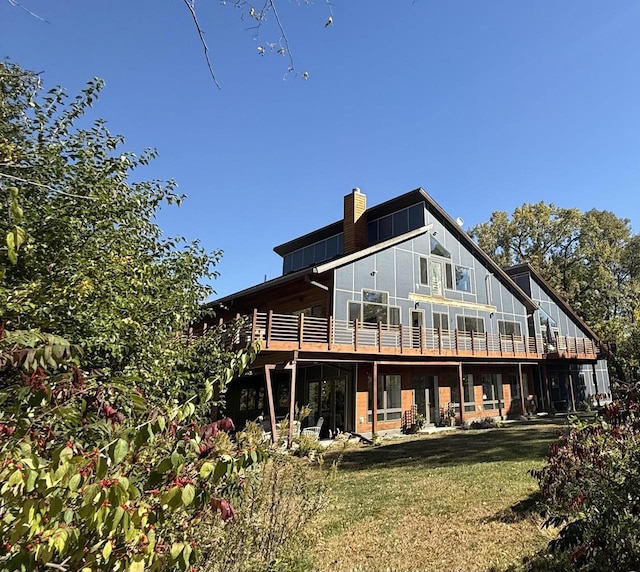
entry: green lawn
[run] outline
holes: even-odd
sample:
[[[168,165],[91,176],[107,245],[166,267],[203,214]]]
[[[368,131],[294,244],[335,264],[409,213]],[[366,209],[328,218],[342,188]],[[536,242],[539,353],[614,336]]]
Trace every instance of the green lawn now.
[[[536,483],[527,470],[542,466],[550,444],[562,428],[562,421],[550,419],[509,425],[505,428],[473,431],[458,431],[390,440],[377,447],[358,445],[345,450],[334,484],[335,503],[323,519],[322,537],[315,550],[318,565],[321,570],[360,570],[385,571],[432,570],[436,571],[504,569],[544,546],[551,534],[540,529],[540,520],[532,506],[535,502]]]

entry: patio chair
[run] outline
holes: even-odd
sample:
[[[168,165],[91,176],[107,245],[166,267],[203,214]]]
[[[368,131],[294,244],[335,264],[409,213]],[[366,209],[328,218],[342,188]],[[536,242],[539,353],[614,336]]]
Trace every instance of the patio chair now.
[[[324,421],[324,417],[319,417],[315,425],[302,429],[302,435],[309,435],[314,437],[319,440],[320,435]]]

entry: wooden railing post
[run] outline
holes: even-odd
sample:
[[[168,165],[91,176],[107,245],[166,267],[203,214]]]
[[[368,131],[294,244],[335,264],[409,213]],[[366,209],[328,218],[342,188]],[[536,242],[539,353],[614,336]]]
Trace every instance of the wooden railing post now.
[[[298,334],[298,345],[299,349],[301,349],[303,344],[304,336],[304,314],[301,313],[299,317]]]
[[[439,353],[441,356],[443,349],[443,342],[442,329],[440,326],[438,329],[438,341]]]
[[[404,329],[402,325],[400,325],[399,328],[399,335],[400,353],[404,353]]]
[[[474,342],[475,336],[475,332],[472,330],[470,334],[471,338],[471,351],[472,355],[475,355],[475,346]]]
[[[252,343],[256,341],[257,324],[258,310],[254,308],[252,318],[251,337],[251,341]]]
[[[334,325],[333,316],[330,316],[327,323],[328,331],[328,350],[331,351],[332,349],[333,342],[334,336]]]
[[[382,353],[382,322],[378,320],[378,328],[377,332],[378,340],[378,353]]]
[[[266,343],[266,348],[270,348],[272,329],[273,315],[273,311],[269,309],[267,322]]]
[[[515,357],[516,354],[516,349],[515,338],[515,334],[513,333],[512,332],[511,336],[512,352]]]
[[[353,343],[354,347],[354,351],[358,351],[358,330],[359,326],[358,319],[354,319],[354,339]]]

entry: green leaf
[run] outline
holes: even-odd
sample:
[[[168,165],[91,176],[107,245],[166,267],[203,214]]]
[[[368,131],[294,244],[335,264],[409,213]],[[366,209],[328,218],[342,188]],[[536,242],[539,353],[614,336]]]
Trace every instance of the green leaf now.
[[[81,482],[82,478],[80,474],[76,473],[70,478],[68,483],[68,487],[71,492],[73,492],[77,491]]]
[[[70,461],[73,456],[73,452],[71,448],[68,447],[64,447],[60,453],[60,462],[62,463]],[[50,353],[50,346],[46,346],[45,351],[48,347],[49,351],[49,355]]]
[[[113,447],[111,457],[114,464],[119,464],[126,456],[129,450],[129,443],[125,439],[119,438],[116,442]]]
[[[141,555],[137,555],[131,562],[128,569],[128,572],[144,572],[145,566],[144,561],[144,557]]]
[[[195,497],[195,487],[191,484],[186,484],[182,491],[182,501],[183,505],[187,506],[191,504]]]
[[[170,549],[170,554],[173,561],[177,560],[180,554],[183,550],[185,546],[185,544],[181,542],[175,542],[177,543],[173,543]]]
[[[102,552],[102,556],[105,562],[106,563],[109,559],[113,549],[113,545],[111,541],[107,541],[107,542],[103,548]]]
[[[207,461],[208,462],[204,462],[200,469],[200,470],[199,474],[201,479],[207,479],[212,472],[214,471],[215,467],[213,464]]]

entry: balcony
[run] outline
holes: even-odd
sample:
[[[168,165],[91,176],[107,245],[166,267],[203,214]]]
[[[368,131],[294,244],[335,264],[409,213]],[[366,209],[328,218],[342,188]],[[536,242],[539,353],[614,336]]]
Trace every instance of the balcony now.
[[[554,345],[549,344],[544,336],[531,337],[401,326],[341,321],[331,318],[322,318],[254,311],[252,315],[244,317],[244,325],[240,333],[242,341],[260,342],[261,350],[278,351],[302,351],[347,354],[371,354],[383,356],[475,357],[498,358],[540,359],[544,357],[563,359],[597,360],[597,348],[591,340],[584,338],[557,337]]]

